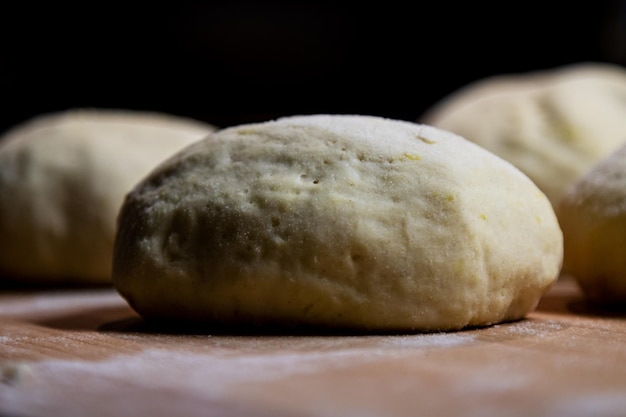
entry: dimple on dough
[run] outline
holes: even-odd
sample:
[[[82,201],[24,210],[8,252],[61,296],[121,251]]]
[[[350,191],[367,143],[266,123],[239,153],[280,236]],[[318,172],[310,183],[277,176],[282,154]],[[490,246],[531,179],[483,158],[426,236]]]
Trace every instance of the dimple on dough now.
[[[42,115],[26,121],[5,133],[0,140],[0,275],[12,281],[50,283],[111,283],[111,263],[117,213],[126,193],[157,164],[177,151],[215,130],[213,126],[199,121],[171,115],[147,112],[101,109],[75,109],[61,112]]]
[[[423,331],[452,330],[519,319],[531,311],[558,275],[562,259],[562,235],[549,200],[527,177],[507,162],[460,137],[438,129],[409,122],[357,115],[311,115],[288,117],[264,123],[236,126],[219,131],[188,147],[163,163],[129,193],[121,209],[114,255],[113,284],[134,309],[147,319],[168,319],[209,322],[224,325],[297,325],[369,331]]]
[[[563,272],[574,277],[589,300],[602,303],[626,303],[626,144],[598,163],[587,173],[568,188],[557,208],[564,237],[564,246],[565,250]]]
[[[504,74],[483,79],[468,85],[443,99],[420,117],[420,122],[454,132],[476,143],[515,165],[534,181],[553,203],[557,203],[566,187],[585,173],[595,164],[615,150],[626,140],[626,69],[618,65],[589,62],[521,74]]]

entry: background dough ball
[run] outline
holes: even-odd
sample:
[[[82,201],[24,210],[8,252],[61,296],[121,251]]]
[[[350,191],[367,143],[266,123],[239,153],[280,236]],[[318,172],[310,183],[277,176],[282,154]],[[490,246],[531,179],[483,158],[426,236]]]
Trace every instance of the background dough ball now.
[[[542,294],[558,276],[562,259],[562,235],[549,200],[528,178],[510,164],[461,137],[427,126],[369,116],[316,115],[290,117],[259,124],[235,126],[215,133],[170,158],[130,192],[121,210],[114,256],[113,283],[137,312],[149,319],[203,320],[224,325],[243,323],[322,326],[362,330],[450,330],[520,319],[535,307]]]
[[[196,121],[163,114],[110,110],[83,109],[38,116],[6,132],[0,140],[0,275],[11,280],[54,283],[67,282],[100,283],[111,282],[110,275],[116,216],[125,194],[157,164],[186,145],[198,140],[214,130],[212,126]]]
[[[618,148],[626,138],[626,69],[619,66],[596,63],[582,63],[553,69],[522,74],[501,75],[476,82],[461,89],[438,103],[420,118],[421,122],[454,132],[480,145],[514,164],[532,179],[555,205],[565,188],[603,158]]]
[[[578,282],[586,295],[592,300],[602,302],[626,302],[626,144],[608,157],[597,164],[584,176],[569,187],[557,208],[564,236],[564,263],[563,272],[572,275]]]

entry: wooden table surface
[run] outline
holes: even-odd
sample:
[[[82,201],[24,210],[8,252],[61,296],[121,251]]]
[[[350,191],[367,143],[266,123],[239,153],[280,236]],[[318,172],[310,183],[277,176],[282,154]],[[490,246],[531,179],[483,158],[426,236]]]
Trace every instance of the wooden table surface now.
[[[544,297],[535,311],[522,321],[450,333],[392,335],[349,335],[200,332],[154,329],[144,323],[111,288],[63,289],[2,289],[0,295],[0,416],[112,416],[186,416],[360,417],[429,416],[595,416],[626,416],[626,312],[598,309],[585,303],[573,281],[562,277]]]

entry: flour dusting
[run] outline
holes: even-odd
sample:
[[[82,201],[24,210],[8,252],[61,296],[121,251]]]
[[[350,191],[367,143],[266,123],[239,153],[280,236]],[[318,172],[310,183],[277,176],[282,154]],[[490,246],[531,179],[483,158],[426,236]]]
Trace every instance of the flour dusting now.
[[[177,386],[202,395],[220,395],[236,384],[274,380],[297,375],[329,371],[379,360],[383,355],[387,358],[422,355],[432,349],[449,348],[474,342],[474,336],[470,334],[454,334],[450,333],[401,336],[385,336],[350,338],[323,338],[311,341],[316,349],[283,350],[277,353],[258,350],[243,354],[224,349],[200,353],[181,350],[175,351],[158,348],[150,348],[136,354],[118,355],[102,361],[49,360],[33,363],[32,367],[39,377],[54,380],[54,375],[65,375],[67,381],[85,380],[106,382],[115,381],[140,384],[149,381],[152,386],[166,388],[175,380]],[[319,350],[321,340],[333,340],[332,343]],[[6,336],[1,342],[8,343]]]
[[[387,345],[401,347],[411,348],[440,347],[450,347],[467,344],[473,342],[475,339],[475,335],[466,333],[435,333],[435,334],[412,336],[393,336],[388,338],[383,342]]]
[[[32,316],[44,312],[48,314],[55,311],[63,311],[71,308],[73,310],[90,309],[100,307],[115,307],[128,305],[118,293],[111,289],[104,289],[106,290],[77,291],[73,293],[69,292],[53,293],[44,293],[32,295],[14,296],[0,302],[0,315],[11,317]]]
[[[542,321],[533,321],[526,320],[508,324],[506,326],[500,325],[493,326],[496,328],[504,329],[506,334],[520,336],[527,336],[544,337],[556,331],[564,330],[567,326],[565,324],[550,320]]]

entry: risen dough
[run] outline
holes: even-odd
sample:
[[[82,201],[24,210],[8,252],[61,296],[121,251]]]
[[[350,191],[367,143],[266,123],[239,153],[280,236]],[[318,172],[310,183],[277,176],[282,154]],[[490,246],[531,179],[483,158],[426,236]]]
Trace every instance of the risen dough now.
[[[515,165],[531,178],[549,198],[553,204],[557,202],[565,188],[600,160],[619,147],[625,138],[626,126],[626,69],[620,66],[597,63],[583,63],[553,69],[522,74],[501,75],[485,79],[469,85],[454,93],[437,104],[420,118],[421,122],[454,132],[482,146]]]
[[[52,283],[69,282],[110,283],[110,275],[116,216],[125,194],[158,163],[178,150],[214,130],[212,126],[196,121],[162,114],[98,109],[82,109],[39,116],[11,129],[0,140],[0,274],[13,280],[47,282]]]
[[[585,175],[569,187],[557,208],[564,236],[565,251],[563,272],[570,274],[576,279],[589,299],[600,302],[626,302],[626,144],[597,164]]]
[[[156,169],[128,195],[121,210],[114,255],[113,282],[119,291],[143,317],[210,321],[224,325],[241,323],[324,326],[360,330],[452,330],[519,319],[532,310],[559,273],[562,259],[562,235],[549,200],[528,178],[510,164],[458,136],[428,126],[367,116],[316,115],[291,117],[259,124],[243,125],[222,130],[183,150]]]

